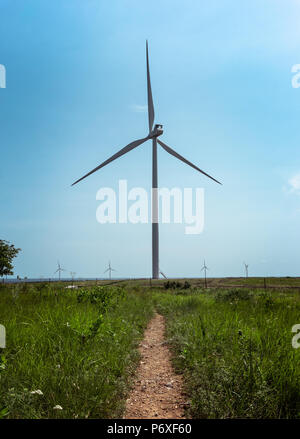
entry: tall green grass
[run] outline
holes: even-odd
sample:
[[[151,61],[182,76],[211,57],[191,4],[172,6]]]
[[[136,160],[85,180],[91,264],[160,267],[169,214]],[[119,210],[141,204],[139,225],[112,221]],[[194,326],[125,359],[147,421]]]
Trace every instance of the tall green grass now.
[[[114,286],[89,287],[70,291],[57,284],[19,285],[0,286],[0,323],[5,325],[7,333],[7,347],[0,352],[0,418],[109,418],[122,416],[126,396],[138,358],[137,345],[152,314],[154,305],[167,318],[167,338],[173,354],[175,368],[183,374],[190,405],[186,415],[198,418],[300,418],[300,349],[293,349],[291,327],[300,322],[300,294],[290,290],[270,291],[245,289],[198,289],[191,287],[148,292],[138,285],[125,288]]]
[[[95,287],[82,290],[78,293],[58,286],[51,286],[44,284],[37,288],[29,285],[0,288],[0,323],[5,325],[7,334],[7,347],[0,352],[0,417],[15,418],[100,418],[121,416],[130,375],[134,371],[138,358],[136,347],[152,314],[152,305],[150,295],[137,292],[133,293],[117,287]]]
[[[300,418],[300,349],[294,349],[291,343],[293,335],[291,329],[294,324],[300,323],[300,307],[299,294],[273,292],[242,290],[218,290],[208,293],[203,290],[195,290],[187,292],[157,293],[155,299],[158,309],[167,317],[167,336],[174,355],[174,364],[177,370],[184,374],[187,392],[190,398],[190,407],[187,415],[197,418]]]

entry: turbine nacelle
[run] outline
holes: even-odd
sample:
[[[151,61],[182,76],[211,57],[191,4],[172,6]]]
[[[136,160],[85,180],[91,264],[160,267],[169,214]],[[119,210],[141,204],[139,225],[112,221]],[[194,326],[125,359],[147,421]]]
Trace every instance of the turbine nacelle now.
[[[153,127],[155,128],[150,132],[149,137],[150,138],[158,137],[159,136],[163,134],[163,125],[159,124],[157,124]]]

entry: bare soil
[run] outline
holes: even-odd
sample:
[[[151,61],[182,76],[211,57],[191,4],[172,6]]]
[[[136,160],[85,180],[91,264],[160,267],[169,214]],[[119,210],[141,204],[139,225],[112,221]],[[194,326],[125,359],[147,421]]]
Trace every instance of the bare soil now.
[[[137,370],[137,377],[133,388],[126,402],[126,407],[124,419],[153,419],[157,418],[168,419],[184,419],[184,409],[186,405],[186,399],[183,390],[182,376],[174,373],[171,363],[171,355],[165,340],[165,321],[163,316],[156,313],[150,322],[145,332],[144,338],[139,347],[141,358],[139,366]]]

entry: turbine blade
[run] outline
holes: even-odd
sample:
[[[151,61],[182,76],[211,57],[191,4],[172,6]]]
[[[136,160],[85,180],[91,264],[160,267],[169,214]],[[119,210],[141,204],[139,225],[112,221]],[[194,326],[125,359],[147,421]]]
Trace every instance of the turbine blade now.
[[[154,119],[154,108],[152,94],[151,84],[150,77],[149,65],[148,46],[148,42],[146,39],[146,51],[147,71],[147,87],[148,105],[148,109],[149,129],[149,133],[152,131]]]
[[[104,273],[105,273],[110,270],[108,269],[103,272]]]
[[[201,173],[213,180],[219,184],[223,184],[221,183],[211,176],[203,171],[195,165],[194,164],[190,162],[182,156],[158,139],[157,138],[157,142],[170,154],[177,158],[183,162],[187,164]]]
[[[149,139],[148,135],[147,137],[141,139],[135,140],[137,141],[132,142],[123,148],[108,159],[91,171],[73,183],[72,186],[76,184],[82,180],[106,165],[130,151],[143,143],[147,140]]]

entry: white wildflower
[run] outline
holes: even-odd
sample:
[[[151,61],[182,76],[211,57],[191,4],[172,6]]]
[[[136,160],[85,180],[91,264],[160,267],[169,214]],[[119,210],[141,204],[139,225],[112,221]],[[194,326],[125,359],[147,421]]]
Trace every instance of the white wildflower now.
[[[43,392],[39,389],[32,391],[29,393],[34,394],[43,395]]]
[[[53,407],[54,410],[63,410],[63,408],[59,405],[55,405],[57,406]]]

